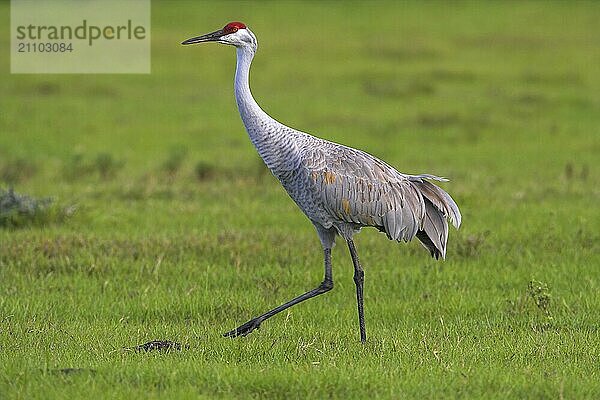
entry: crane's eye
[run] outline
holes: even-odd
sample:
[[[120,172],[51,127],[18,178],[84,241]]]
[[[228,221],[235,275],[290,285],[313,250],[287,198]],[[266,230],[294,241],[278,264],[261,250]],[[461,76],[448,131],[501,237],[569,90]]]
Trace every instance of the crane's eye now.
[[[234,26],[226,26],[224,30],[225,33],[228,34],[234,33],[238,31],[238,28]]]

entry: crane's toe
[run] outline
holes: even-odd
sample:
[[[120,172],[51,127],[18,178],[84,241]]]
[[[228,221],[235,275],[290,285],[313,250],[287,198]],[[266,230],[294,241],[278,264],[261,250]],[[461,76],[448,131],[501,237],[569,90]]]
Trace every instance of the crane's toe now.
[[[253,319],[240,326],[233,330],[222,335],[225,337],[231,337],[246,336],[254,330],[260,328],[261,320],[257,319]]]

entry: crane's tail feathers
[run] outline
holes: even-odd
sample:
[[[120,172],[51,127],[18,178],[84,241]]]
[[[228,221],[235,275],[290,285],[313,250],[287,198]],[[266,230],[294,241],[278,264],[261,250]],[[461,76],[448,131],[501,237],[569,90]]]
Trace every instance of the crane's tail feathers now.
[[[462,218],[460,211],[456,203],[451,196],[439,187],[423,179],[423,177],[428,176],[426,179],[434,179],[429,175],[417,175],[414,180],[412,175],[409,179],[417,186],[423,196],[429,200],[437,209],[443,213],[445,217],[449,219],[452,224],[458,229],[460,226]],[[441,180],[445,178],[439,178],[436,180]]]
[[[416,236],[426,249],[430,251],[432,257],[445,259],[447,238],[448,236],[448,225],[445,216],[426,198],[424,198],[425,208],[425,215],[421,229],[417,232]]]
[[[429,175],[419,175],[417,176],[410,176],[410,179],[422,195],[425,206],[425,214],[423,220],[422,226],[417,233],[416,236],[424,246],[430,251],[431,255],[437,259],[441,257],[445,258],[448,233],[447,219],[458,229],[462,218],[458,206],[448,193],[424,179],[430,179],[443,180]]]

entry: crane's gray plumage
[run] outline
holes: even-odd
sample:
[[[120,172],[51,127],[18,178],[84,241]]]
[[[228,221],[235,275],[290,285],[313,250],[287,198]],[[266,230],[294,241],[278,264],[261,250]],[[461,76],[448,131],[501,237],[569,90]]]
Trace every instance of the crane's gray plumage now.
[[[258,46],[255,35],[242,23],[233,22],[216,32],[187,40],[182,44],[188,44],[212,41],[237,46],[237,63],[235,79],[235,94],[241,117],[252,142],[268,167],[279,180],[289,195],[315,226],[325,252],[325,279],[320,286],[252,320],[230,332],[226,336],[246,335],[259,326],[261,322],[275,314],[299,302],[330,290],[333,286],[330,259],[331,251],[337,234],[347,241],[354,265],[361,334],[361,340],[365,340],[362,291],[363,274],[352,238],[362,227],[374,227],[385,233],[389,239],[408,242],[416,237],[435,258],[445,258],[448,233],[448,219],[457,229],[461,223],[461,215],[457,205],[449,194],[431,182],[447,180],[430,174],[410,175],[401,173],[383,161],[365,152],[312,136],[284,125],[272,118],[261,109],[252,96],[249,86],[249,68]]]

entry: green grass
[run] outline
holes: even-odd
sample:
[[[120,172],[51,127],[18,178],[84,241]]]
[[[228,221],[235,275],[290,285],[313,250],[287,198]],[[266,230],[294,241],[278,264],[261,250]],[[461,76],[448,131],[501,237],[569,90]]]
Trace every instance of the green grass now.
[[[34,218],[21,225],[0,227],[0,399],[9,398],[500,398],[598,398],[600,394],[600,206],[600,73],[599,4],[594,2],[382,3],[196,3],[153,2],[151,75],[9,75],[8,56],[0,60],[0,187],[38,199],[49,198],[59,218]],[[369,151],[408,173],[428,172],[452,178],[445,186],[461,206],[465,225],[450,232],[447,261],[435,262],[419,244],[399,245],[370,229],[355,238],[366,272],[365,300],[368,342],[359,344],[351,260],[343,244],[333,250],[335,290],[272,319],[245,339],[223,339],[220,334],[318,284],[323,277],[321,249],[313,228],[262,165],[243,130],[232,93],[234,49],[214,45],[182,47],[179,41],[217,28],[230,20],[245,20],[257,35],[261,44],[252,71],[252,89],[262,107],[282,122],[320,136]],[[168,353],[136,353],[125,349],[157,338],[188,344],[190,349]],[[0,2],[0,50],[8,55],[9,6]]]

